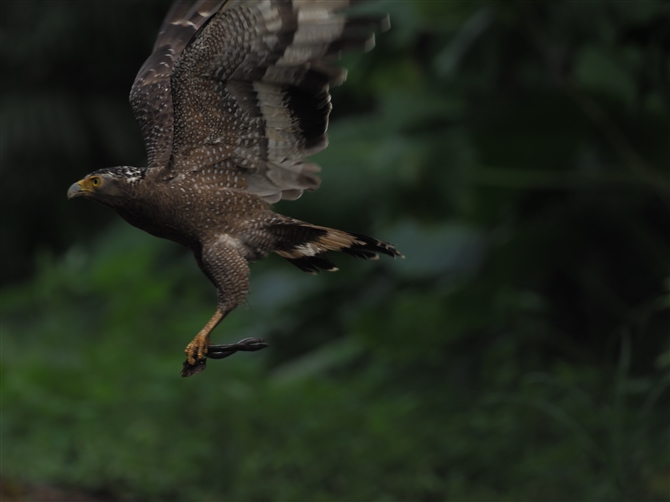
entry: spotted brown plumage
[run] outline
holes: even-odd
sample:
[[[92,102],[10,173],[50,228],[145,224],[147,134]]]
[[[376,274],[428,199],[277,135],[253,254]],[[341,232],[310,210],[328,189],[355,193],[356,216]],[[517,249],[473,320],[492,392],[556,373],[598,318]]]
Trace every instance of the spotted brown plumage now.
[[[217,289],[217,308],[212,318],[186,348],[187,359],[181,374],[187,377],[204,369],[206,358],[222,358],[241,350],[252,351],[267,346],[261,339],[248,339],[226,346],[209,345],[210,333],[224,317],[246,299],[249,287],[249,263],[274,252],[304,271],[337,270],[326,252],[339,251],[359,258],[376,259],[380,253],[393,257],[401,256],[392,245],[367,236],[310,224],[272,212],[271,204],[281,199],[296,199],[306,190],[315,190],[319,186],[318,166],[304,159],[328,146],[326,132],[331,108],[329,86],[343,82],[346,71],[331,65],[343,49],[368,49],[374,44],[373,30],[387,27],[386,16],[347,17],[343,12],[354,0],[200,0],[194,3],[178,0],[167,14],[152,53],[138,73],[130,94],[131,105],[142,132],[148,154],[148,168],[123,166],[95,171],[70,187],[68,197],[85,196],[111,208],[131,224],[154,235],[180,243],[192,250],[200,268]]]

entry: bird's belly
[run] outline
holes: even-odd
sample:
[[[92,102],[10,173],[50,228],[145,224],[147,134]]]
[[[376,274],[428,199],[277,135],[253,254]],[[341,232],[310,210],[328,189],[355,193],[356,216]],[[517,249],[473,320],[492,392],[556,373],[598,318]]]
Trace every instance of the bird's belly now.
[[[150,215],[139,215],[135,213],[127,212],[120,213],[120,216],[130,224],[154,236],[170,240],[188,247],[192,247],[198,244],[198,239],[184,228],[177,219],[166,217],[168,215],[163,214],[158,216],[154,214]]]
[[[257,197],[251,194],[226,190],[195,196],[191,191],[181,192],[177,194],[170,190],[157,201],[147,197],[131,209],[118,213],[130,224],[155,236],[173,241],[191,248],[197,248],[203,243],[218,240],[220,236],[227,236],[238,241],[237,249],[248,261],[253,261],[267,254],[262,242],[256,242],[255,236],[247,235],[250,226],[258,222],[254,220],[253,215],[267,211],[269,207]]]

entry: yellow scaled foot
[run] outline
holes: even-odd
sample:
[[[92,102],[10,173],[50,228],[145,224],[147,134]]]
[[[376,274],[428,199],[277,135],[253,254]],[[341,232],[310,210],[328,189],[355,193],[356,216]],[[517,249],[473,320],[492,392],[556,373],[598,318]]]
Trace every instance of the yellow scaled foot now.
[[[187,360],[189,365],[195,365],[196,362],[205,360],[208,348],[209,342],[209,336],[201,334],[199,334],[186,346],[185,352],[187,356]]]
[[[206,358],[208,350],[210,333],[226,315],[218,309],[217,309],[212,317],[205,326],[186,347],[185,352],[187,356],[187,360],[182,371],[182,376],[190,376],[205,370]]]

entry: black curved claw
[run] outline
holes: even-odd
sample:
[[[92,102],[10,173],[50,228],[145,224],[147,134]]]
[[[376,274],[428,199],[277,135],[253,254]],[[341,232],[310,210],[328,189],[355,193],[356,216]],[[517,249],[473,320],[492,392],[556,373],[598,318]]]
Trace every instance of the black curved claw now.
[[[206,359],[201,359],[203,360],[196,361],[196,363],[192,365],[188,363],[188,360],[183,362],[183,366],[181,372],[181,377],[189,377],[205,370],[206,368]]]
[[[266,348],[268,345],[263,338],[250,337],[233,344],[217,345],[209,345],[206,357],[210,359],[222,359],[230,356],[239,351],[257,351]],[[189,361],[184,361],[181,373],[181,377],[188,377],[206,370],[206,363],[207,359],[203,359],[192,365],[187,362]]]

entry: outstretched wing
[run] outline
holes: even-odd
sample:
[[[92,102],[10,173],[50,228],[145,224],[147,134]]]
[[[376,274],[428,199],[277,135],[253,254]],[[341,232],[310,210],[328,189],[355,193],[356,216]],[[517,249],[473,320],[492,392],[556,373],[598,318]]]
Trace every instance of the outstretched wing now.
[[[305,157],[327,147],[326,129],[331,108],[329,86],[343,82],[346,72],[331,65],[343,49],[370,48],[374,43],[373,30],[384,26],[387,16],[375,16],[349,18],[340,12],[356,0],[230,0],[202,26],[174,64],[171,81],[174,118],[171,159],[166,169],[167,177],[190,176],[193,172],[207,169],[216,182],[218,177],[230,187],[256,194],[268,202],[275,202],[281,198],[296,199],[305,189],[314,190],[319,186],[318,166],[305,161]]]
[[[131,89],[130,102],[135,118],[140,125],[147,152],[149,167],[158,167],[167,165],[172,150],[173,130],[173,109],[170,79],[174,65],[188,43],[200,27],[214,14],[219,10],[226,0],[202,0],[195,2],[188,0],[176,0],[164,20],[152,52],[139,71]]]

